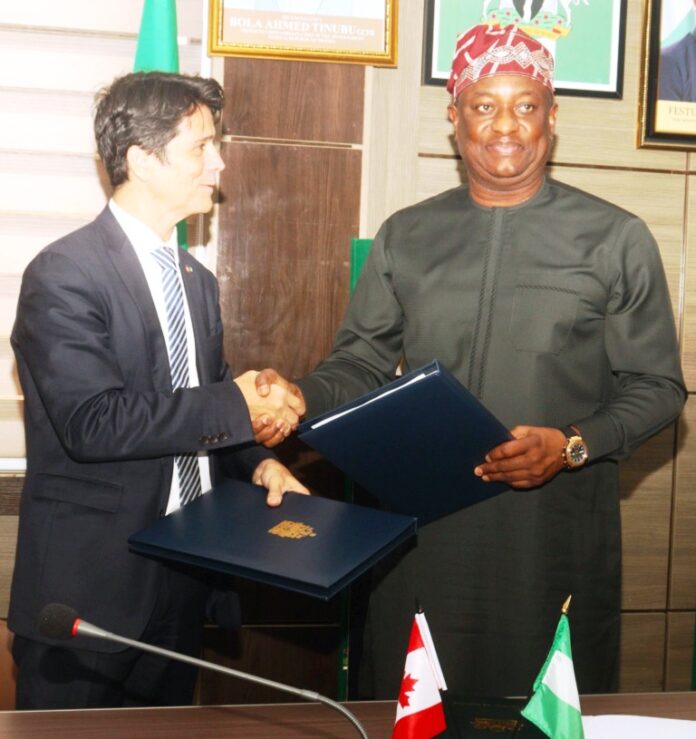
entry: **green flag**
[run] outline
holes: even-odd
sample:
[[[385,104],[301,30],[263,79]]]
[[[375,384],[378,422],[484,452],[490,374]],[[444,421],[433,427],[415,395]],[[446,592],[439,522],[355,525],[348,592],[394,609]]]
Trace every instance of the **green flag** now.
[[[551,649],[533,685],[533,695],[522,711],[522,715],[537,726],[551,739],[584,739],[582,720],[577,686],[573,667],[569,625],[567,617],[564,613],[560,618]]]
[[[179,72],[179,64],[177,29],[176,6],[175,0],[144,0],[142,19],[138,37],[134,67],[134,71],[148,71]],[[178,243],[183,249],[188,249],[187,225],[186,221],[182,221],[177,224],[177,237]]]
[[[134,67],[134,71],[152,71],[179,72],[179,62],[177,38],[177,31],[176,8],[175,0],[144,0],[143,12],[137,45]]]

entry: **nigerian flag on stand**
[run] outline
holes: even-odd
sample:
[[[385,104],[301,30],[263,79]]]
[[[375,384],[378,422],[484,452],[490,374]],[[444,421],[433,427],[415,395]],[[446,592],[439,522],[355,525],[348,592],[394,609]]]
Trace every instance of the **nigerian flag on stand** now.
[[[144,0],[143,10],[140,29],[138,37],[134,67],[135,72],[161,71],[166,72],[179,72],[179,62],[176,5],[175,0]],[[185,249],[188,249],[187,228],[186,221],[182,221],[177,224],[178,244]]]
[[[584,739],[581,711],[572,658],[569,623],[566,615],[570,599],[569,597],[562,609],[562,613],[549,654],[534,683],[532,696],[522,712],[525,718],[536,725],[551,739]]]

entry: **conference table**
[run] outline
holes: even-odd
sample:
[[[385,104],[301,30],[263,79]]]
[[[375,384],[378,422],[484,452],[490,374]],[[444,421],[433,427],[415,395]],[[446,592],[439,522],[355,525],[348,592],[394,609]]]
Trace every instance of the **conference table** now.
[[[72,710],[68,711],[0,712],[0,736],[4,739],[135,739],[289,739],[354,739],[359,735],[353,726],[336,711],[324,705],[311,703],[204,706],[194,707]],[[584,714],[631,714],[696,720],[696,693],[692,692],[619,694],[582,696],[581,701]],[[395,703],[391,701],[353,702],[345,704],[362,723],[371,739],[390,739],[395,713]]]

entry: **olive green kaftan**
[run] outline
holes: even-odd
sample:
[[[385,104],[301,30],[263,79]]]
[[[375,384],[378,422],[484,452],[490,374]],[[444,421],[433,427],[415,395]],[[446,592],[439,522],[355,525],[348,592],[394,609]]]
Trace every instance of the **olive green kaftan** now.
[[[394,214],[381,228],[329,357],[301,383],[312,416],[391,380],[402,356],[404,372],[437,358],[509,427],[520,424],[558,427],[577,423],[588,445],[592,463],[577,472],[563,472],[538,490],[509,492],[423,527],[416,546],[378,581],[371,600],[366,636],[376,698],[397,697],[416,595],[424,607],[449,688],[454,693],[526,694],[548,651],[562,602],[572,592],[570,619],[576,673],[581,693],[615,688],[619,633],[621,550],[617,462],[680,414],[685,394],[668,291],[656,243],[642,220],[604,201],[560,183],[547,179],[538,193],[522,205],[505,208],[480,208],[462,186]]]

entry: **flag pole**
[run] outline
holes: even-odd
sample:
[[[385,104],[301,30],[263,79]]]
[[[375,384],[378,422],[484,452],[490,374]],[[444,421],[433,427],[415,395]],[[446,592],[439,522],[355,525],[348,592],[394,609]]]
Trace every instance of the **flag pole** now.
[[[569,610],[572,597],[572,594],[567,597],[567,598],[562,607],[561,610],[562,615],[566,615],[567,616]]]

